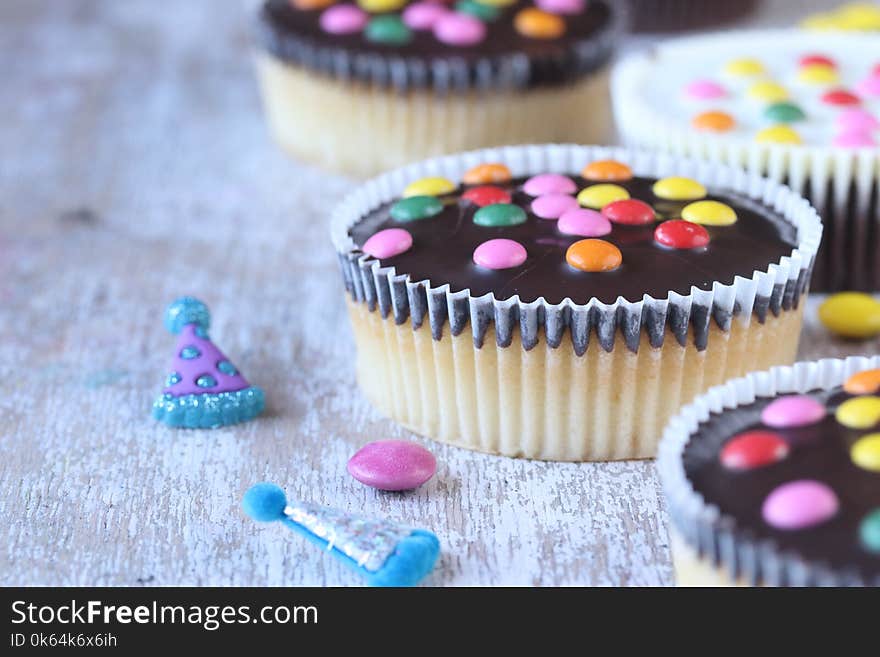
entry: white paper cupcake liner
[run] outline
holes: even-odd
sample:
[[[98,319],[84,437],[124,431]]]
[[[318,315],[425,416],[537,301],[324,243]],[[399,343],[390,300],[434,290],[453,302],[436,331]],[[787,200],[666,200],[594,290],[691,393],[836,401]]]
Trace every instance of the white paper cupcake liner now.
[[[709,503],[694,489],[685,472],[682,458],[685,448],[702,423],[708,420],[711,413],[720,413],[753,403],[760,397],[829,389],[842,385],[847,378],[860,371],[880,367],[880,356],[802,362],[746,375],[713,388],[684,407],[667,423],[659,449],[657,467],[666,498],[672,526],[696,554],[724,572],[733,580],[741,579],[752,585],[761,584],[772,586],[880,586],[880,581],[863,581],[856,572],[833,570],[820,562],[807,562],[789,551],[781,549],[770,539],[754,539],[742,533],[735,535],[733,519],[723,515],[717,506]]]
[[[475,347],[481,348],[488,325],[494,325],[497,346],[508,347],[517,328],[526,351],[537,345],[541,335],[554,349],[570,338],[577,356],[585,353],[590,340],[597,340],[605,351],[611,351],[619,333],[631,351],[637,352],[643,330],[653,348],[663,346],[667,330],[685,347],[690,332],[697,349],[706,349],[711,321],[727,332],[735,318],[747,325],[753,317],[759,322],[798,306],[801,296],[808,290],[812,265],[823,232],[819,217],[809,203],[786,187],[733,168],[626,149],[575,145],[529,145],[480,150],[432,159],[390,172],[362,185],[343,200],[333,215],[331,230],[346,289],[354,301],[364,303],[399,325],[409,320],[415,330],[428,321],[433,338],[439,341],[446,326],[456,337],[470,326]],[[360,251],[349,236],[350,228],[378,206],[399,196],[409,182],[425,176],[442,176],[457,182],[470,167],[487,162],[506,163],[515,178],[549,171],[570,174],[580,171],[588,162],[611,158],[628,163],[636,175],[652,177],[685,176],[701,181],[709,190],[731,192],[771,207],[796,228],[798,245],[790,254],[747,277],[737,276],[731,284],[715,282],[710,290],[691,289],[690,294],[669,293],[664,299],[645,295],[637,300],[618,299],[609,305],[594,299],[580,305],[568,298],[557,304],[548,303],[543,297],[526,303],[517,296],[499,300],[491,293],[475,297],[466,289],[453,292],[444,281],[413,280]]]

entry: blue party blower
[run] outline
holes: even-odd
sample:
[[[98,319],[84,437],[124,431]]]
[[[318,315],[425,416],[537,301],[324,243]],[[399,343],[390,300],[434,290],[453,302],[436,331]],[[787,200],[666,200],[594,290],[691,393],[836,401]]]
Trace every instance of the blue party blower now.
[[[415,529],[384,520],[366,518],[331,508],[304,502],[289,504],[282,489],[273,483],[260,483],[252,486],[245,494],[241,504],[246,514],[258,522],[280,521],[292,530],[325,549],[347,566],[362,575],[370,586],[397,587],[414,586],[433,570],[439,555],[439,541],[433,533],[420,529]]]

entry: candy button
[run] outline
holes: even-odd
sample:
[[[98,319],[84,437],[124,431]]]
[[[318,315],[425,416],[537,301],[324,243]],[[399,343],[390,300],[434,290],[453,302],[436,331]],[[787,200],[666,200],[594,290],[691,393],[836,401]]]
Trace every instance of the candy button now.
[[[747,94],[750,98],[764,102],[771,103],[786,100],[789,96],[788,91],[781,85],[775,82],[769,81],[762,81],[754,84],[749,88]]]
[[[397,15],[379,15],[370,19],[364,32],[365,38],[371,42],[390,45],[406,45],[412,38],[412,33]]]
[[[713,226],[728,226],[734,224],[737,220],[737,216],[734,210],[730,206],[720,202],[711,200],[703,200],[688,204],[682,210],[681,216],[684,220],[690,222],[697,224]]]
[[[462,198],[482,207],[489,205],[501,203],[510,203],[511,197],[509,192],[499,187],[487,185],[470,188],[462,194]]]
[[[678,201],[687,200],[697,200],[706,196],[706,190],[704,186],[695,180],[683,177],[669,177],[658,180],[654,183],[652,190],[655,196],[667,200],[674,200]]]
[[[835,119],[836,126],[845,131],[854,131],[858,130],[865,131],[870,131],[880,128],[880,123],[870,111],[861,108],[845,109],[838,113]]]
[[[721,462],[724,467],[733,470],[747,470],[761,467],[784,460],[789,455],[789,446],[780,435],[772,432],[757,430],[743,433],[730,440],[722,449],[719,456]]]
[[[347,463],[347,470],[356,480],[368,486],[381,490],[394,491],[411,490],[423,484],[433,477],[436,471],[436,459],[427,449],[415,443],[401,440],[382,440],[369,443],[356,452]]]
[[[566,261],[572,268],[587,272],[604,272],[616,269],[622,264],[622,255],[620,251],[614,244],[600,239],[584,239],[573,243],[566,251]]]
[[[575,182],[569,177],[558,174],[539,174],[528,179],[523,186],[523,191],[533,197],[539,196],[552,193],[573,194],[577,189]]]
[[[776,125],[764,129],[758,132],[755,137],[756,141],[760,143],[795,144],[801,144],[802,142],[799,134],[787,125]]]
[[[798,79],[802,82],[809,84],[829,84],[838,82],[839,76],[835,69],[821,64],[814,64],[802,68],[798,74]]]
[[[843,388],[847,393],[856,395],[873,394],[880,392],[880,369],[872,369],[860,372],[853,375],[843,384]]]
[[[875,146],[878,143],[868,131],[854,130],[845,132],[835,135],[832,141],[832,146],[843,148],[867,148]]]
[[[455,46],[469,46],[479,43],[485,39],[486,29],[484,22],[470,14],[454,12],[450,12],[438,19],[433,29],[434,37],[444,43]]]
[[[587,180],[594,181],[616,182],[629,180],[633,178],[633,173],[630,167],[618,161],[612,160],[600,160],[592,162],[585,166],[581,173],[582,177]]]
[[[827,56],[820,54],[805,54],[799,60],[799,66],[803,68],[816,65],[828,67],[832,68],[836,68],[836,64],[834,60]]]
[[[625,189],[617,185],[604,183],[589,186],[584,189],[577,195],[577,199],[580,205],[586,207],[596,209],[601,209],[606,205],[615,201],[627,199],[630,197],[629,192]]]
[[[725,96],[726,92],[723,86],[716,82],[711,80],[696,80],[685,86],[684,91],[687,96],[693,99],[700,100],[707,100],[720,98]]]
[[[744,58],[733,60],[727,63],[724,68],[724,73],[728,75],[739,77],[749,77],[763,74],[765,70],[763,65],[758,59]]]
[[[544,219],[557,219],[565,212],[578,208],[578,202],[572,195],[553,193],[540,196],[533,200],[531,207],[532,212],[537,216]]]
[[[767,107],[764,111],[765,118],[776,123],[790,123],[804,120],[806,118],[805,114],[801,108],[793,103],[784,102],[775,103]]]
[[[839,506],[838,498],[832,489],[825,484],[814,480],[797,480],[779,486],[768,495],[762,506],[762,514],[765,522],[777,529],[786,530],[795,530],[808,528],[822,523],[830,519],[837,513]]]
[[[575,235],[585,237],[598,237],[606,235],[612,231],[612,224],[602,214],[594,210],[579,208],[564,213],[559,219],[557,224],[557,228],[561,233],[569,235]]]
[[[456,185],[451,181],[442,177],[427,177],[415,181],[409,184],[405,189],[403,193],[403,197],[420,196],[438,196],[450,193],[456,189]]]
[[[519,33],[529,38],[542,39],[555,39],[565,34],[566,26],[564,20],[555,14],[535,8],[526,8],[519,11],[514,18],[514,26]]]
[[[655,214],[652,207],[642,201],[634,199],[625,199],[612,202],[602,207],[601,214],[614,224],[633,225],[645,225],[655,222]]]
[[[358,0],[358,4],[365,10],[372,13],[382,13],[400,10],[406,4],[408,0]]]
[[[394,228],[379,231],[370,237],[364,244],[362,249],[365,253],[378,259],[390,258],[408,251],[412,247],[413,239],[410,233],[404,229]]]
[[[880,507],[866,514],[860,523],[859,528],[859,536],[862,546],[868,551],[874,553],[880,553]]]
[[[368,14],[356,6],[347,4],[345,5],[338,5],[328,8],[321,14],[320,21],[321,28],[326,32],[332,34],[349,34],[361,32],[368,22]]]
[[[856,90],[863,96],[870,98],[880,96],[880,74],[876,73],[856,84]]]
[[[402,15],[403,22],[410,28],[416,30],[429,30],[433,28],[440,18],[448,14],[449,10],[444,5],[433,2],[417,2],[408,6],[404,11]]]
[[[526,212],[518,206],[510,203],[498,203],[483,207],[476,211],[473,218],[475,224],[486,227],[505,227],[518,225],[524,223],[527,218]]]
[[[835,416],[838,422],[842,425],[852,429],[872,429],[880,422],[880,397],[870,395],[857,397],[843,402],[837,409]]]
[[[499,8],[476,0],[460,0],[455,6],[456,11],[462,13],[471,15],[483,21],[493,21],[499,16],[500,12]]]
[[[695,115],[690,123],[695,129],[703,131],[720,133],[732,130],[735,126],[735,119],[730,115],[722,111],[708,111]]]
[[[470,185],[477,184],[501,183],[511,181],[512,174],[506,165],[498,163],[484,163],[476,166],[468,170],[463,176],[463,182]]]
[[[839,106],[843,106],[856,105],[860,104],[860,99],[855,95],[843,89],[838,89],[824,93],[821,98],[822,102],[830,105]]]
[[[863,437],[854,443],[850,451],[851,458],[855,464],[864,469],[876,472],[880,472],[880,433],[874,433]]]
[[[710,241],[710,236],[706,229],[697,224],[682,220],[670,220],[662,223],[654,230],[654,241],[664,246],[677,249],[689,249],[706,247]]]
[[[513,240],[500,238],[489,240],[479,245],[473,252],[473,262],[482,267],[495,270],[507,269],[517,267],[523,264],[527,257],[526,249],[519,243]]]
[[[540,9],[550,13],[566,15],[577,15],[584,11],[586,4],[586,0],[536,0],[535,4]]]
[[[764,424],[774,428],[787,428],[808,426],[820,422],[826,415],[826,409],[824,405],[811,397],[806,395],[788,395],[776,399],[766,406],[762,412],[761,419]]]
[[[880,334],[880,303],[868,294],[856,292],[844,292],[831,295],[820,305],[818,313],[820,320],[829,331],[843,337],[861,339],[869,338]]]
[[[297,8],[303,10],[311,10],[322,9],[334,4],[337,0],[291,0],[291,3]]]
[[[434,196],[413,196],[396,201],[390,208],[390,215],[395,221],[406,222],[418,220],[432,217],[442,212],[443,208],[442,202]]]

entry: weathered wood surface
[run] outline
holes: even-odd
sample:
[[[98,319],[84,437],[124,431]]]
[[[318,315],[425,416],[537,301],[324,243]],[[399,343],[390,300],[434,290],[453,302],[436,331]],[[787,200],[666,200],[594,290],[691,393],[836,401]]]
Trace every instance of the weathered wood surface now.
[[[281,527],[258,527],[239,512],[240,495],[252,482],[268,479],[284,485],[289,495],[433,528],[443,540],[443,556],[430,585],[663,585],[671,582],[663,506],[652,463],[550,464],[495,458],[428,443],[439,460],[438,477],[413,494],[381,494],[354,482],[344,471],[345,460],[361,444],[380,437],[410,437],[373,411],[353,386],[353,348],[326,224],[328,210],[351,183],[287,161],[266,138],[250,68],[240,3],[178,2],[171,12],[153,2],[21,1],[0,4],[1,106],[0,138],[0,584],[57,585],[346,585],[359,583],[353,575]],[[258,421],[221,431],[169,431],[148,418],[149,405],[160,386],[175,340],[160,327],[164,304],[183,292],[203,297],[213,309],[213,336],[251,380],[268,390],[268,413]],[[815,323],[815,301],[811,301],[802,357],[877,352],[880,342],[853,345],[830,340]]]

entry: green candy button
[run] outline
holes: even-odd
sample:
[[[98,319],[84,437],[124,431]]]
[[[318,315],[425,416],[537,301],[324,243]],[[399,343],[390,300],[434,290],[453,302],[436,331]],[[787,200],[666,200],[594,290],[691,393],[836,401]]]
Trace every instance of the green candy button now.
[[[880,554],[880,507],[870,512],[865,516],[860,524],[860,530],[859,528],[861,542],[865,549],[876,554]]]
[[[485,206],[479,209],[474,215],[473,220],[475,224],[486,227],[503,227],[519,225],[526,221],[527,216],[524,210],[516,205],[508,203],[498,203]]]
[[[392,205],[390,209],[390,214],[393,219],[399,222],[407,222],[430,218],[440,213],[443,209],[443,203],[434,196],[421,195],[406,198],[399,200]]]
[[[406,45],[412,38],[412,33],[409,28],[405,25],[399,16],[391,14],[374,16],[367,25],[364,32],[367,40],[372,42],[393,45]]]
[[[781,102],[772,104],[765,109],[764,117],[776,123],[790,123],[803,120],[807,117],[801,108],[794,104],[785,102]]]
[[[461,13],[469,14],[483,21],[492,21],[496,19],[500,13],[497,7],[481,3],[474,0],[460,0],[456,5],[456,10]]]

